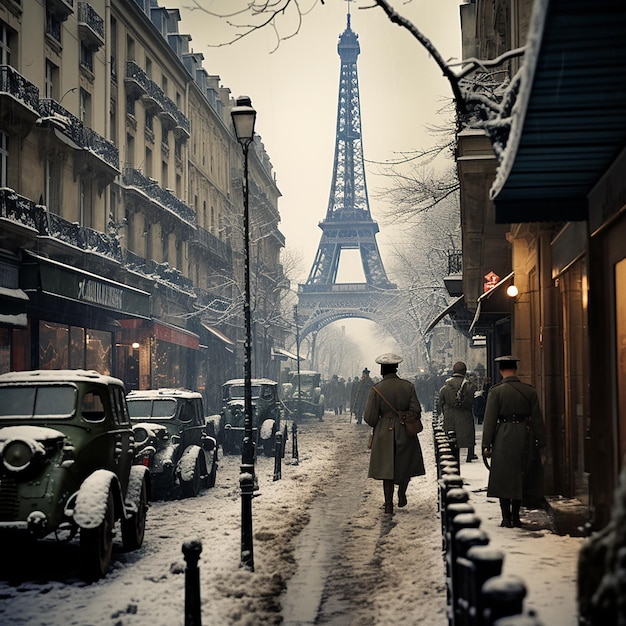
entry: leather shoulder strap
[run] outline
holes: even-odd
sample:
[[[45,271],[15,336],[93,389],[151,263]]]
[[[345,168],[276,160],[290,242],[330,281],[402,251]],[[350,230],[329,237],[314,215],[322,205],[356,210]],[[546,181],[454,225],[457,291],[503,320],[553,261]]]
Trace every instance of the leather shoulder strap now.
[[[376,386],[371,387],[395,413],[399,413],[398,412],[389,402]]]

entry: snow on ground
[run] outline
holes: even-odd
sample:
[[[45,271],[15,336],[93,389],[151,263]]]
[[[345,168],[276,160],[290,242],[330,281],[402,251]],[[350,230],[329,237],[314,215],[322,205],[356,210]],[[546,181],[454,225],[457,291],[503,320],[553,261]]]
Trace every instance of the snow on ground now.
[[[327,413],[324,422],[305,422],[298,427],[299,464],[291,458],[291,435],[280,481],[273,481],[274,460],[260,456],[257,465],[259,496],[253,499],[254,573],[239,567],[241,540],[240,456],[221,457],[216,487],[202,492],[199,498],[151,503],[144,545],[137,552],[123,553],[117,542],[112,569],[106,578],[88,586],[78,578],[77,540],[65,546],[46,540],[30,548],[4,544],[0,549],[0,624],[39,626],[157,626],[183,623],[185,564],[181,549],[184,540],[199,539],[204,547],[199,562],[203,623],[212,625],[313,624],[365,625],[416,624],[445,625],[445,588],[432,434],[428,424],[420,436],[428,474],[412,480],[407,493],[409,504],[390,518],[382,515],[382,484],[367,478],[369,427]],[[520,575],[529,586],[528,602],[547,625],[575,625],[575,568],[580,539],[555,536],[545,528],[500,529],[497,502],[485,497],[487,470],[479,463],[460,465],[473,504],[493,545],[505,551],[504,573]]]

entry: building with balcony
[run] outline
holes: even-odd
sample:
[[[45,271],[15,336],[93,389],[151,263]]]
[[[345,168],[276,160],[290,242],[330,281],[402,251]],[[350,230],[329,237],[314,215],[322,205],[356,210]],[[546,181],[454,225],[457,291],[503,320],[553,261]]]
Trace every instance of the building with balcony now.
[[[233,105],[230,92],[202,67],[202,58],[189,49],[190,36],[178,33],[180,13],[143,0],[46,0],[25,4],[17,0],[0,0],[0,341],[0,370],[67,367],[88,367],[121,377],[129,388],[181,386],[204,390],[207,398],[216,398],[219,384],[243,367],[241,299],[237,287],[239,256],[234,251],[244,202],[232,167],[240,167],[240,148],[235,139],[229,111]],[[276,181],[261,168],[252,169],[251,184],[261,189],[259,214],[268,231],[262,237],[275,242],[257,258],[275,276],[281,272],[279,254],[284,241],[278,227]],[[270,163],[259,138],[256,148],[262,161]],[[272,367],[269,360],[259,365],[259,371]]]

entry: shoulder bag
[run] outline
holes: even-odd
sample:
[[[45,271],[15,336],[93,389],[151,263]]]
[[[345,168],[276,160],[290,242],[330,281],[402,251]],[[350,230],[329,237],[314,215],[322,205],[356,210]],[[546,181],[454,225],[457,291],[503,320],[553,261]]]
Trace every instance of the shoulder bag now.
[[[423,430],[423,423],[422,425],[420,414],[412,410],[399,411],[395,409],[378,389],[374,386],[374,390],[392,410],[398,417],[399,421],[405,428],[407,436],[414,437]]]

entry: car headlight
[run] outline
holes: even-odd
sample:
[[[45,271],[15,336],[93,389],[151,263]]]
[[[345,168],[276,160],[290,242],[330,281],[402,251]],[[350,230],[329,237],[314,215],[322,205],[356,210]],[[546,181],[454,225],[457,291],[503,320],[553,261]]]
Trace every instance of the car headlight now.
[[[133,427],[133,433],[136,445],[141,446],[147,443],[151,435],[147,428],[139,427]]]
[[[12,472],[20,472],[27,468],[31,463],[35,455],[35,451],[31,445],[26,441],[16,439],[5,444],[2,450],[2,457],[3,463],[6,469]]]

